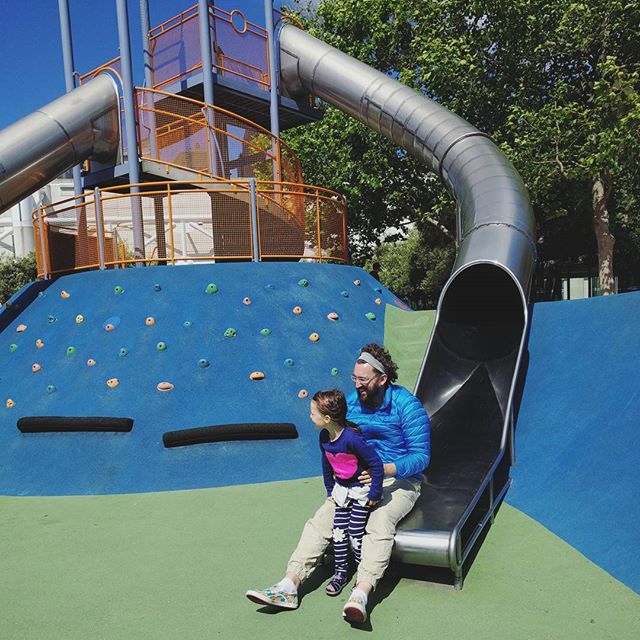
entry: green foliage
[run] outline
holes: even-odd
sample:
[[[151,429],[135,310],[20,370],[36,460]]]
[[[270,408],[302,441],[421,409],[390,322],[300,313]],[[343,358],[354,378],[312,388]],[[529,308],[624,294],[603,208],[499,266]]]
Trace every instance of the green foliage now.
[[[0,257],[0,303],[4,304],[7,300],[23,286],[37,278],[37,272],[35,254],[36,253],[32,252],[26,256],[18,258],[8,257]]]
[[[539,252],[542,263],[594,262],[608,250],[603,238],[615,236],[615,270],[622,283],[640,282],[640,181],[638,171],[640,145],[640,4],[621,1],[515,0],[511,2],[482,2],[475,0],[322,0],[314,11],[303,11],[312,34],[434,99],[493,137],[517,166],[530,192],[538,227]],[[307,182],[328,186],[347,195],[350,242],[355,263],[362,263],[370,257],[384,230],[428,219],[450,230],[445,239],[422,235],[425,256],[434,248],[452,247],[451,199],[414,159],[342,113],[330,108],[322,122],[285,133],[288,140],[299,155]],[[396,254],[407,270],[417,261],[417,237],[412,234],[407,247],[400,247],[398,234],[386,238],[393,246],[378,255]],[[383,273],[393,274],[392,288],[399,293],[407,287],[420,287],[423,279],[388,264]],[[605,187],[599,219],[591,189],[597,180]],[[443,260],[422,263],[437,270]]]

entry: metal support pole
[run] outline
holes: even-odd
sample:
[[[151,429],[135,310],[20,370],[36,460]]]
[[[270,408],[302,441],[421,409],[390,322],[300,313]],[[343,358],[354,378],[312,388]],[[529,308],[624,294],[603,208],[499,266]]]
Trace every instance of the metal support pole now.
[[[257,262],[261,261],[259,246],[259,236],[257,206],[256,185],[256,181],[253,177],[249,179],[250,195],[251,224],[252,236],[253,256],[252,261]]]
[[[105,270],[104,245],[104,225],[101,202],[100,189],[96,186],[94,189],[94,202],[96,222],[99,265],[100,270]]]
[[[43,277],[47,280],[49,276],[47,266],[47,260],[45,248],[44,225],[42,214],[42,207],[40,204],[38,207],[38,219],[39,229],[40,243],[41,261],[42,259]]]
[[[58,0],[62,47],[63,51],[63,60],[65,80],[65,88],[67,93],[75,89],[74,62],[71,25],[68,0]],[[77,196],[83,193],[83,188],[81,174],[81,165],[75,165],[72,169],[74,188],[74,192]],[[83,202],[84,198],[80,200]]]
[[[270,126],[271,132],[275,138],[272,142],[272,150],[275,160],[273,163],[273,181],[278,183],[280,179],[279,172],[279,167],[280,163],[279,154],[280,150],[276,139],[280,137],[279,116],[278,73],[277,57],[274,26],[273,19],[273,11],[272,0],[264,0],[265,23],[268,40],[269,72],[270,78]]]
[[[119,43],[123,87],[125,119],[129,172],[129,179],[131,184],[140,184],[140,171],[136,130],[135,105],[129,30],[127,0],[116,0]],[[140,196],[135,196],[131,199],[132,209],[132,218],[134,242],[134,256],[137,260],[145,258],[143,219]],[[131,187],[131,194],[139,193],[139,186]],[[143,266],[138,261],[135,266]]]
[[[203,80],[204,102],[210,105],[214,105],[213,59],[209,9],[209,4],[208,0],[198,0],[198,12]],[[216,142],[216,138],[214,129],[215,123],[214,113],[212,109],[205,108],[205,116],[207,124],[210,129],[209,144],[210,172],[214,176],[218,176]]]
[[[153,89],[153,64],[149,37],[150,23],[149,0],[140,0],[140,10],[143,51],[144,77],[144,86],[148,89]],[[145,92],[143,99],[148,102],[149,110],[144,112],[148,119],[150,152],[152,158],[157,160],[157,148],[156,133],[155,112],[153,108],[155,102],[153,93]]]

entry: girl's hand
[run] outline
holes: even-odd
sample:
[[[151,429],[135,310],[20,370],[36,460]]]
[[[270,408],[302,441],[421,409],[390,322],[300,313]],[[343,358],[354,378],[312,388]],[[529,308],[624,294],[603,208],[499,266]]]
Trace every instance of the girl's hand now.
[[[335,505],[335,501],[333,497],[332,496],[328,496],[327,500],[334,503]]]
[[[381,500],[368,500],[366,505],[372,508],[378,505],[380,501]]]

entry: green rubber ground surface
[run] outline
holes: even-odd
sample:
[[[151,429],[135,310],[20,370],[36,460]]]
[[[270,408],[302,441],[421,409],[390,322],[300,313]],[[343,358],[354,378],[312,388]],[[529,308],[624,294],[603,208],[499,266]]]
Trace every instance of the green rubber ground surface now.
[[[510,640],[594,639],[637,640],[640,636],[640,597],[532,520],[504,504],[460,592],[447,587],[390,576],[381,583],[370,623],[359,629],[342,622],[340,612],[347,593],[333,599],[324,595],[322,584],[304,597],[299,611],[274,613],[251,604],[243,595],[246,588],[267,586],[279,578],[305,519],[324,494],[321,478],[286,482],[169,493],[52,498],[0,497],[0,604],[0,638],[10,640],[170,639],[257,638],[261,640],[295,638],[368,638]]]

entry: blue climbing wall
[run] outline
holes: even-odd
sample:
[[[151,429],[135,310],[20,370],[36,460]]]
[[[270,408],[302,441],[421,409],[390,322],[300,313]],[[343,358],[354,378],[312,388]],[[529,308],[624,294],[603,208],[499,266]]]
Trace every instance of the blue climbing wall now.
[[[640,332],[637,327],[640,316],[640,292],[575,301],[536,304],[533,308],[532,327],[529,342],[530,359],[516,434],[516,464],[512,470],[513,484],[507,496],[508,502],[529,515],[561,537],[615,577],[640,593],[640,556],[637,552],[640,527],[639,482],[640,448]]]
[[[0,336],[0,493],[11,495],[56,495],[137,492],[213,486],[314,476],[320,473],[317,435],[308,418],[309,398],[299,398],[300,392],[336,387],[348,391],[354,358],[364,343],[383,340],[385,304],[405,305],[364,271],[354,267],[305,263],[236,263],[96,271],[61,277],[16,312],[16,304],[3,311],[5,327]],[[294,440],[215,443],[165,450],[161,439],[164,431],[212,425],[253,421],[296,423],[300,437]],[[79,433],[21,434],[16,427],[17,419],[24,416],[92,416],[131,417],[136,421],[131,433]],[[263,372],[263,380],[250,380],[251,372]],[[157,390],[162,382],[174,385],[170,391]],[[328,319],[330,313],[338,313],[338,320]]]

